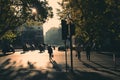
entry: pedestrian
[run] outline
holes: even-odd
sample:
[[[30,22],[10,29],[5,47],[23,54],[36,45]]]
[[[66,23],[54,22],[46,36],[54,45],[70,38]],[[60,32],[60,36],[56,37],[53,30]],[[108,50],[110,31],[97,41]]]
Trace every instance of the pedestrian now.
[[[48,48],[49,60],[51,60],[53,56],[53,51],[51,46],[48,46]]]
[[[81,62],[81,57],[82,45],[77,45],[76,50],[77,52],[76,57],[78,57],[78,61],[79,59]]]
[[[86,53],[87,60],[91,61],[90,60],[90,58],[91,46],[89,45],[87,45],[85,49]]]

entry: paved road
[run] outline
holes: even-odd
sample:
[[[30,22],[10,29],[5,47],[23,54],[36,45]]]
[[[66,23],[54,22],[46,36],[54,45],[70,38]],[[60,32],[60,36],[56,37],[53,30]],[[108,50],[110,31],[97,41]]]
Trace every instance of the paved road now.
[[[74,72],[70,72],[71,67],[70,64],[70,53],[68,50],[67,55],[68,60],[67,58],[68,66],[67,64],[68,70],[66,73],[65,55],[65,52],[61,51],[54,50],[54,56],[52,60],[50,62],[49,60],[47,51],[40,53],[39,50],[34,50],[36,51],[29,51],[25,53],[24,53],[21,51],[17,51],[17,52],[13,54],[9,53],[8,55],[4,55],[0,54],[0,80],[120,80],[120,69],[118,66],[116,70],[114,67],[114,62],[111,56],[103,55],[99,54],[95,52],[92,52],[91,55],[91,61],[87,61],[86,59],[85,52],[82,52],[82,58],[80,62],[75,55],[77,54],[75,53],[77,52],[73,51],[73,66]]]

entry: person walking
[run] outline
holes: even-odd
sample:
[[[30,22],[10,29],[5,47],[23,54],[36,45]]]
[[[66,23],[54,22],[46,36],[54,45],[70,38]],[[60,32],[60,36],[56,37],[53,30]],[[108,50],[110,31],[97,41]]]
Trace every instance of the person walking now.
[[[91,46],[89,45],[87,45],[85,50],[86,52],[86,56],[88,61],[89,60],[90,62],[90,58]]]
[[[53,56],[53,51],[51,46],[48,46],[48,48],[49,60],[51,60]]]
[[[82,45],[78,45],[76,48],[77,53],[76,56],[77,57],[79,58],[77,59],[81,61],[81,57]]]

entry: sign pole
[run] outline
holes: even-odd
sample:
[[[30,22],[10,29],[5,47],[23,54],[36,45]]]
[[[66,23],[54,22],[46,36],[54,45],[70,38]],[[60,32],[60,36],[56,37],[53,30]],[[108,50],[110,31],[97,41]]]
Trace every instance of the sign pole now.
[[[66,73],[67,71],[67,51],[66,48],[67,50],[66,46],[67,48],[66,43],[66,39],[65,41],[65,55],[66,67]]]
[[[73,52],[72,47],[72,37],[71,28],[70,27],[71,27],[69,23],[69,30],[70,43],[70,53],[71,65],[71,72],[73,72],[73,55],[72,50]]]

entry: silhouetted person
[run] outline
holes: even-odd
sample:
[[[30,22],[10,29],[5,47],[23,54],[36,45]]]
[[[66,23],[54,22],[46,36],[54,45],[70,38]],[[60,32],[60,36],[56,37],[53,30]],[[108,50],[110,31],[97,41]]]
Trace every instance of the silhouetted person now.
[[[76,58],[77,56],[80,61],[81,59],[81,57],[82,45],[78,45],[76,48],[77,53],[76,56]]]
[[[90,58],[91,46],[89,45],[88,44],[86,48],[85,48],[87,60],[91,61],[90,60]]]
[[[52,59],[53,51],[51,46],[48,46],[48,52],[50,61]]]

